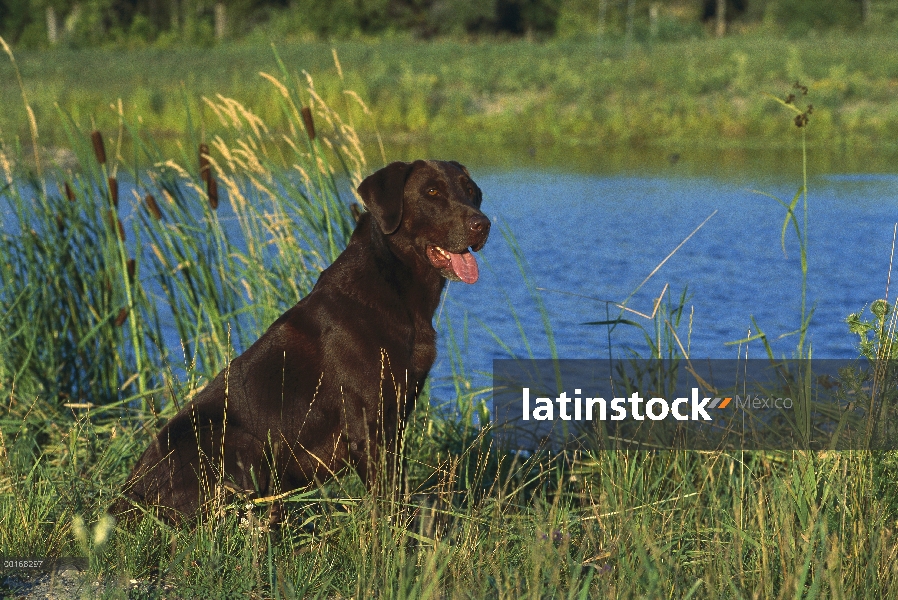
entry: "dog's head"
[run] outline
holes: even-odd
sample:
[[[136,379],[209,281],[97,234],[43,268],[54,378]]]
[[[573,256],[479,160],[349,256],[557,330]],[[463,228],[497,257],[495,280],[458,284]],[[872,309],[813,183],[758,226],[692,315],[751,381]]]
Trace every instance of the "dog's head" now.
[[[358,192],[376,225],[386,237],[393,253],[406,263],[426,264],[438,270],[447,279],[472,283],[477,281],[479,274],[477,263],[471,251],[480,251],[489,236],[490,220],[479,210],[482,199],[482,193],[464,166],[456,162],[418,160],[411,163],[395,162],[372,174],[359,185]]]

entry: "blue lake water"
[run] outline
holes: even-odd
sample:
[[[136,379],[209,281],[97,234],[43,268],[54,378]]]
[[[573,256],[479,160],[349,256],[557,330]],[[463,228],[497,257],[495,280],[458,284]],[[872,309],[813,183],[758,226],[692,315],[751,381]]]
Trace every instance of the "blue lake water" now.
[[[475,168],[473,174],[484,193],[483,209],[493,222],[490,240],[478,256],[482,276],[476,284],[451,283],[437,318],[439,354],[431,376],[437,401],[454,397],[452,356],[459,356],[467,379],[475,387],[489,385],[493,358],[551,356],[546,320],[560,358],[597,358],[626,356],[631,349],[646,357],[649,351],[642,332],[633,326],[604,327],[584,324],[621,315],[612,303],[623,302],[669,253],[714,212],[714,216],[629,299],[628,307],[648,315],[666,283],[675,302],[684,289],[689,293],[684,318],[677,333],[693,358],[738,358],[739,347],[725,344],[755,333],[751,318],[767,333],[777,356],[793,356],[798,337],[778,338],[800,325],[801,273],[795,231],[787,229],[785,256],[779,242],[785,211],[776,201],[752,191],[758,189],[790,202],[800,182],[793,178],[728,174],[719,176],[589,175],[541,171],[482,173]],[[894,227],[898,217],[898,176],[894,175],[816,175],[809,180],[808,307],[814,309],[808,340],[816,358],[854,358],[858,339],[847,332],[845,317],[886,296]],[[527,285],[503,231],[513,236],[526,262]],[[765,356],[760,340],[748,345],[749,357]],[[652,331],[652,322],[632,313],[622,315]],[[173,327],[167,345],[174,349],[181,347]],[[219,212],[227,228],[228,211],[226,202]],[[893,282],[889,297],[892,302],[898,292],[898,282]],[[134,207],[122,206],[125,220]],[[122,198],[132,197],[129,189],[122,190]],[[545,307],[545,322],[536,295]]]
[[[475,176],[484,193],[483,211],[493,220],[492,238],[480,254],[481,280],[474,285],[451,283],[440,319],[440,353],[433,373],[437,396],[452,397],[446,378],[452,373],[447,328],[450,324],[467,372],[477,384],[488,385],[493,358],[551,356],[543,317],[500,230],[512,232],[526,260],[528,276],[540,294],[560,358],[597,358],[626,355],[629,348],[648,355],[644,334],[634,327],[618,326],[609,337],[607,328],[584,323],[617,317],[620,311],[604,301],[622,302],[706,217],[718,211],[627,303],[632,308],[648,315],[666,283],[677,300],[684,289],[689,293],[684,320],[677,332],[693,357],[738,358],[739,347],[725,344],[755,332],[751,316],[766,333],[777,356],[792,356],[799,337],[776,338],[799,328],[801,309],[800,249],[791,225],[786,234],[786,256],[779,241],[786,210],[773,200],[751,190],[761,190],[790,202],[801,182],[767,178],[731,180],[708,177],[594,176],[541,172],[518,172]],[[894,226],[898,218],[898,175],[827,175],[809,180],[808,307],[814,309],[808,339],[815,358],[856,358],[858,338],[848,333],[844,318],[886,295]],[[747,345],[750,357],[765,356],[761,341]],[[631,313],[623,315],[653,331],[651,322]],[[893,282],[890,299],[898,292],[898,282]],[[523,335],[511,314],[518,314]]]

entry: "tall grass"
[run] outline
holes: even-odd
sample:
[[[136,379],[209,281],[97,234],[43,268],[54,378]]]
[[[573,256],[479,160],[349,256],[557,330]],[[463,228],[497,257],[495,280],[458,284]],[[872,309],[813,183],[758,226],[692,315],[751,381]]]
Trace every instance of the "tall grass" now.
[[[463,363],[457,364],[459,419],[448,419],[423,397],[406,434],[407,485],[401,495],[368,494],[354,474],[344,474],[324,487],[287,496],[287,522],[278,531],[268,528],[267,502],[244,500],[187,528],[170,527],[149,516],[132,529],[110,529],[104,514],[134,462],[163,419],[304,293],[343,247],[351,226],[348,190],[370,169],[351,121],[367,112],[352,99],[340,114],[326,105],[312,80],[280,66],[278,74],[265,76],[280,113],[277,127],[232,99],[217,95],[204,100],[220,129],[197,124],[193,111],[177,159],[167,157],[137,118],[118,106],[114,136],[92,134],[62,110],[59,116],[77,165],[29,177],[20,146],[3,146],[1,200],[8,209],[0,241],[0,393],[0,556],[85,556],[91,561],[87,579],[101,581],[96,594],[111,597],[432,597],[545,598],[640,597],[883,598],[896,594],[895,465],[865,452],[824,453],[627,451],[572,455],[502,456],[494,450],[481,393],[465,385]],[[659,354],[682,346],[677,332],[686,304],[682,298],[667,308],[659,301],[647,334]],[[876,303],[871,326],[877,349],[894,346],[894,320]],[[174,334],[184,346],[175,353],[165,343]],[[12,592],[15,582],[10,578],[0,588]]]

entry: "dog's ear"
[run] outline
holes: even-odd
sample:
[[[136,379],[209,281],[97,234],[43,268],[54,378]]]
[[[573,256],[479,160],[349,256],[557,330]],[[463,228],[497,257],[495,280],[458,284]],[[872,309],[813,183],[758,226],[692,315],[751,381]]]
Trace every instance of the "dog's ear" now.
[[[357,190],[365,205],[379,227],[384,234],[392,234],[398,229],[402,219],[403,203],[405,184],[410,174],[419,161],[414,163],[394,162],[372,174],[362,181]]]
[[[470,174],[468,170],[465,166],[460,163],[456,161],[448,161],[448,162],[461,170],[464,174],[470,178]]]

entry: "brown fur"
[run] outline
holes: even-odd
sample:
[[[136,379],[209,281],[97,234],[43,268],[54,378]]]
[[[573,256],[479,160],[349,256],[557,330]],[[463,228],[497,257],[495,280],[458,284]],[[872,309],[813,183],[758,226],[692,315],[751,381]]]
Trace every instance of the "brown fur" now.
[[[357,189],[369,212],[361,214],[347,248],[321,275],[312,292],[275,321],[261,338],[237,358],[163,427],[133,470],[114,513],[128,513],[134,503],[158,509],[163,517],[175,521],[192,516],[211,498],[219,484],[262,497],[321,482],[348,465],[355,468],[367,486],[372,484],[379,448],[385,448],[388,468],[393,470],[398,439],[434,361],[436,350],[432,319],[451,269],[439,268],[428,254],[429,245],[459,254],[470,247],[479,251],[488,237],[490,222],[480,211],[481,193],[463,166],[455,162],[419,161],[392,164],[366,178]]]

